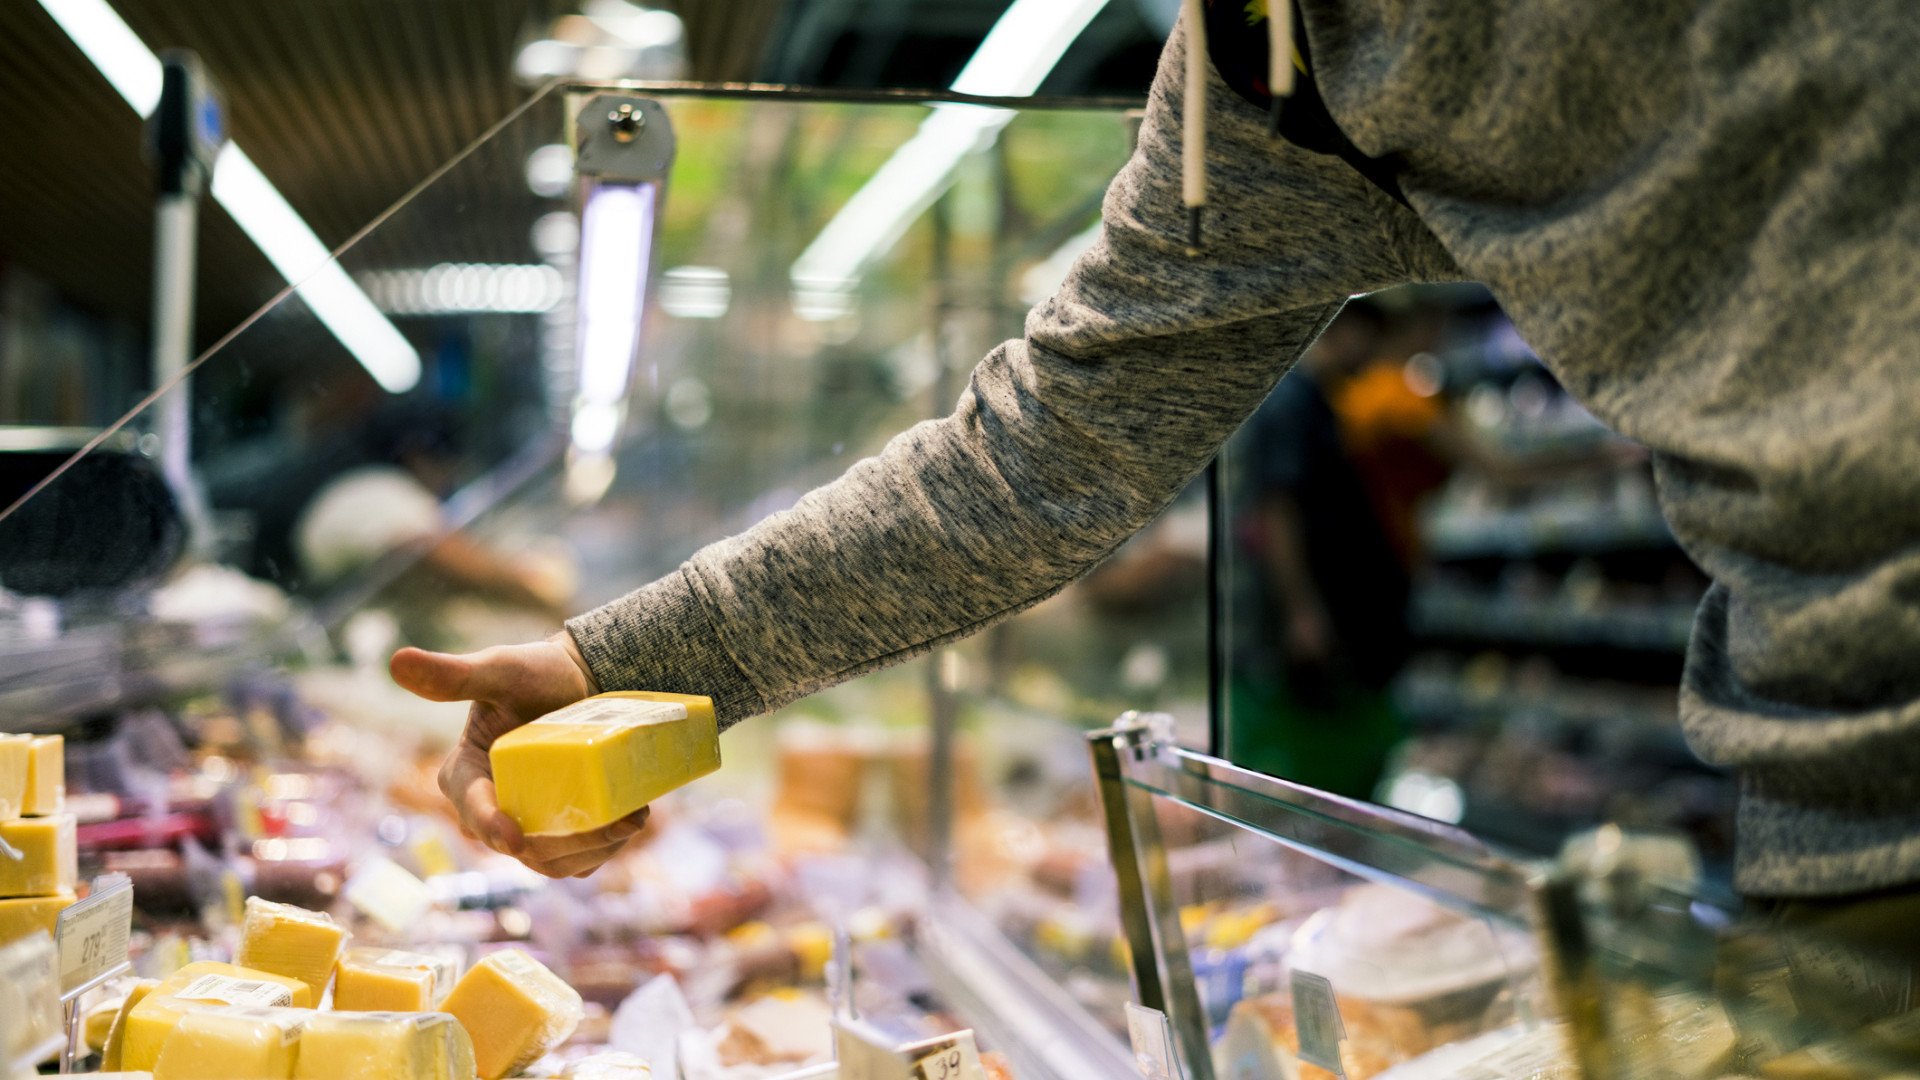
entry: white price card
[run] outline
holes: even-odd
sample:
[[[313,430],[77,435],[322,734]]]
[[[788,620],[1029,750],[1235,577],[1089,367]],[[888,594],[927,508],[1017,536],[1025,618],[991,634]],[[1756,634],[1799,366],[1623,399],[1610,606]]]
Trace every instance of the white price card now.
[[[861,1021],[835,1019],[834,1024],[836,1053],[840,1080],[986,1080],[974,1034],[969,1030],[902,1045],[872,1026]]]
[[[1167,1016],[1158,1010],[1130,1002],[1126,1006],[1129,1036],[1136,1063],[1144,1080],[1179,1080],[1180,1076],[1173,1052],[1171,1031]]]
[[[1291,975],[1291,990],[1300,1059],[1333,1072],[1336,1077],[1345,1078],[1340,1051],[1340,1044],[1346,1036],[1331,983],[1325,977],[1296,969]]]
[[[133,885],[124,875],[114,874],[96,880],[89,896],[58,915],[55,937],[57,945],[59,979],[62,996],[69,995],[128,963],[129,944],[133,904]]]

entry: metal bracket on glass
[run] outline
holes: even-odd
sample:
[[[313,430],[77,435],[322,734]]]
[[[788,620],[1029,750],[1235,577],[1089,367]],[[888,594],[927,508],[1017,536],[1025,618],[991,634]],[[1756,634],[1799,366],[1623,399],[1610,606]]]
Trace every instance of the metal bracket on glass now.
[[[1205,1017],[1201,1006],[1184,935],[1172,897],[1167,855],[1149,793],[1127,786],[1123,759],[1136,759],[1152,753],[1171,736],[1171,719],[1159,714],[1124,713],[1112,728],[1088,734],[1088,740],[1106,824],[1111,859],[1117,879],[1123,929],[1126,936],[1138,1003],[1167,1015],[1187,1080],[1212,1080],[1212,1065]]]

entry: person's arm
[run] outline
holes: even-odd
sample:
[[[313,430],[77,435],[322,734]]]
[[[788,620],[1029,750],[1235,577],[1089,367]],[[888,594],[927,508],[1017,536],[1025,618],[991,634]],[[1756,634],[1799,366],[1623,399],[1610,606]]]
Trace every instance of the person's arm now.
[[[1108,191],[1102,240],[1078,262],[1058,294],[1028,315],[1025,337],[1000,346],[977,367],[953,414],[912,428],[840,478],[747,532],[704,549],[673,574],[567,624],[600,686],[708,694],[726,725],[973,632],[1043,600],[1095,565],[1170,503],[1351,295],[1446,271],[1446,263],[1413,217],[1336,160],[1268,141],[1264,115],[1212,78],[1205,251],[1187,255],[1179,160],[1184,31],[1176,31],[1162,59],[1135,155]]]

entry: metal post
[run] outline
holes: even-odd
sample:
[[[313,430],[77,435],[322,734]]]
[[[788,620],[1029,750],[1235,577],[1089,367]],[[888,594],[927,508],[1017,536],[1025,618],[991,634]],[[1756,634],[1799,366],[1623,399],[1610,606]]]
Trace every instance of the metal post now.
[[[1135,714],[1128,713],[1111,729],[1089,733],[1088,740],[1107,829],[1110,855],[1117,881],[1123,931],[1127,940],[1138,1003],[1167,1015],[1188,1080],[1212,1080],[1212,1058],[1206,1023],[1172,892],[1166,850],[1159,832],[1151,795],[1124,783],[1124,758],[1151,751],[1153,729]]]
[[[1616,1073],[1612,1038],[1596,959],[1580,905],[1577,879],[1558,872],[1537,877],[1531,887],[1537,935],[1543,946],[1542,963],[1546,986],[1569,1029],[1569,1045],[1580,1080],[1614,1080]]]

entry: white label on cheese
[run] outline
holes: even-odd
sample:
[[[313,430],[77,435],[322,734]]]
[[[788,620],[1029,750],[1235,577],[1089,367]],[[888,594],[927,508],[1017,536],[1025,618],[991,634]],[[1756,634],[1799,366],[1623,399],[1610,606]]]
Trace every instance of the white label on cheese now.
[[[1340,1056],[1339,1045],[1346,1035],[1331,983],[1325,977],[1296,969],[1291,976],[1291,989],[1300,1059],[1329,1070],[1339,1077],[1345,1076]]]
[[[199,978],[174,996],[187,1000],[210,1001],[239,1006],[268,1006],[289,1007],[293,1005],[292,990],[282,985],[266,981],[241,979],[210,973]]]
[[[684,704],[619,698],[589,698],[534,721],[541,724],[601,724],[613,726],[640,726],[686,720],[689,714]]]
[[[432,958],[416,953],[400,950],[390,950],[372,960],[370,966],[420,970],[431,969],[433,962]]]

